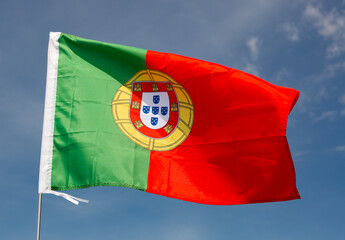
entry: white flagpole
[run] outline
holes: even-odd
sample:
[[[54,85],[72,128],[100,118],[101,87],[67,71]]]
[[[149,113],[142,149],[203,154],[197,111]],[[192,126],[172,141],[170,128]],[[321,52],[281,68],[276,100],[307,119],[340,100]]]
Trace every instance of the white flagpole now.
[[[40,230],[41,218],[41,214],[42,198],[42,193],[39,193],[39,198],[38,211],[38,215],[37,230],[37,240],[40,240]]]

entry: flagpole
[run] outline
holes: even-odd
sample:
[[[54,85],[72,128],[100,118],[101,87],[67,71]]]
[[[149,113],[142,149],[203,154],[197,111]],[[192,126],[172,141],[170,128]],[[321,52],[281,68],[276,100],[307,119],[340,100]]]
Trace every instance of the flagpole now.
[[[41,218],[41,214],[42,198],[42,193],[39,193],[39,197],[38,210],[38,215],[37,230],[37,240],[40,240],[40,230]]]

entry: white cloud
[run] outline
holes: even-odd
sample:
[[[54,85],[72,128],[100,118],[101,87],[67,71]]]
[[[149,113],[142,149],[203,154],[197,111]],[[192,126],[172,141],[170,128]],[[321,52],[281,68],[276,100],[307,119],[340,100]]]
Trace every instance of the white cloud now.
[[[309,151],[296,151],[292,153],[293,157],[296,158],[306,155],[308,152]]]
[[[338,146],[334,148],[333,147],[333,151],[340,152],[345,152],[345,145],[340,145],[342,146]]]
[[[177,12],[174,12],[174,18],[166,18],[166,12],[162,11],[157,14],[160,18],[155,19],[158,23],[157,27],[149,21],[146,29],[137,29],[141,33],[136,33],[135,37],[140,36],[140,42],[146,41],[142,47],[146,49],[154,49],[158,51],[170,51],[175,53],[203,59],[213,61],[212,57],[216,58],[225,53],[229,59],[233,55],[233,61],[238,61],[238,46],[245,42],[247,37],[254,32],[264,32],[268,26],[273,25],[272,19],[286,13],[286,9],[291,7],[291,2],[286,1],[264,0],[231,1],[219,0],[215,5],[213,1],[200,1],[170,0],[174,5]],[[168,34],[162,35],[162,31],[159,27],[166,29],[175,29],[174,35]],[[143,19],[147,18],[143,15]],[[132,25],[136,24],[131,22]],[[145,33],[150,32],[150,34]]]
[[[313,76],[312,77],[314,81],[323,81],[332,78],[338,74],[340,72],[345,71],[345,62],[337,62],[329,64],[326,65],[321,73],[318,73]]]
[[[286,24],[282,25],[282,29],[285,33],[287,37],[290,41],[295,42],[299,41],[299,29],[294,25],[296,24],[290,23],[284,23]]]
[[[250,37],[247,41],[246,43],[250,51],[251,55],[253,59],[253,60],[257,60],[259,53],[259,49],[258,49],[260,42],[260,40],[256,37]]]
[[[179,226],[175,225],[174,227],[174,231],[170,231],[167,235],[166,233],[161,234],[164,236],[165,235],[164,239],[172,240],[179,239],[194,240],[198,239],[202,239],[204,238],[200,230],[202,230],[197,226],[193,225],[183,226]]]
[[[258,66],[255,66],[257,65],[251,63],[247,63],[245,67],[244,71],[253,75],[257,76],[259,75]]]
[[[336,112],[334,111],[327,111],[325,112],[324,112],[320,115],[319,115],[312,120],[314,122],[319,122],[319,121],[327,119],[327,120],[332,121],[334,120],[336,116]]]
[[[291,77],[291,72],[284,67],[280,69],[276,74],[274,80],[279,83],[283,83],[281,84],[284,85],[283,81],[284,82]]]
[[[328,90],[326,86],[324,85],[320,87],[319,90],[315,96],[317,100],[326,99],[328,98]]]
[[[246,42],[246,44],[249,49],[251,57],[251,60],[247,61],[246,65],[245,63],[245,67],[244,71],[257,76],[259,75],[258,67],[259,68],[257,64],[255,63],[258,58],[259,52],[259,46],[261,43],[260,39],[256,37],[251,36]]]
[[[345,15],[339,12],[337,9],[333,9],[328,12],[323,12],[320,7],[316,7],[312,5],[308,5],[305,10],[303,14],[304,18],[308,21],[312,23],[317,30],[319,34],[325,38],[330,40],[331,42],[327,49],[327,57],[333,57],[338,56],[345,52]]]

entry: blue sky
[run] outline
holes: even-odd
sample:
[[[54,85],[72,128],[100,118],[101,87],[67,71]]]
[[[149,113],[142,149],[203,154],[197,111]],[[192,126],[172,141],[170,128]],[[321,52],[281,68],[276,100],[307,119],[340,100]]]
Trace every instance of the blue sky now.
[[[343,239],[345,235],[345,74],[345,1],[297,0],[282,1],[270,0],[204,1],[191,0],[101,1],[33,1],[1,0],[0,5],[0,124],[1,128],[0,143],[1,150],[0,161],[0,239],[32,239],[36,236],[38,175],[45,88],[46,60],[49,31],[59,31],[96,40],[179,54],[214,62],[249,72],[275,84],[295,88],[302,93],[289,119],[287,134],[296,169],[297,183],[302,199],[294,201],[234,206],[214,206],[197,204],[145,193],[131,189],[111,187],[100,187],[68,192],[73,195],[89,199],[90,203],[76,206],[61,198],[45,195],[43,199],[41,239],[151,239],[198,239]]]

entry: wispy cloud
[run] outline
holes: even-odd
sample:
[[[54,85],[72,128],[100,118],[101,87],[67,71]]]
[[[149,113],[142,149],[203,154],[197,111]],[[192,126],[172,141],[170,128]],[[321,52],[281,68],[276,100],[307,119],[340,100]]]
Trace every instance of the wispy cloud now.
[[[332,150],[332,151],[339,152],[345,152],[345,145],[339,145],[341,146],[334,147]]]
[[[164,234],[162,235],[166,235],[164,239],[172,240],[179,239],[193,240],[194,239],[204,239],[200,230],[202,230],[197,226],[193,225],[183,226],[176,226],[175,224],[175,231],[170,232],[167,234],[162,233]]]
[[[309,153],[307,152],[309,151],[296,151],[292,153],[292,154],[294,158],[299,158]]]
[[[330,110],[332,111],[326,111],[322,113],[320,114],[322,115],[319,115],[315,116],[313,120],[311,121],[315,122],[318,122],[323,120],[327,120],[332,121],[334,120],[337,114],[336,111]]]
[[[303,14],[304,18],[309,22],[311,22],[316,29],[317,29],[318,33],[326,39],[329,39],[331,42],[326,51],[328,57],[335,57],[340,55],[345,52],[345,15],[341,13],[336,9],[333,9],[328,12],[323,11],[320,6],[308,5],[305,10]]]
[[[329,94],[328,93],[328,88],[324,85],[320,86],[320,87],[318,91],[314,91],[316,92],[315,97],[316,99],[320,100],[327,99]]]
[[[245,67],[244,71],[254,75],[258,76],[259,74],[258,66],[254,64],[250,63],[247,63],[245,66]]]
[[[257,60],[257,59],[259,55],[259,44],[261,43],[259,39],[256,37],[251,37],[247,40],[246,45],[247,45],[249,49],[253,60]]]
[[[340,61],[342,62],[328,63],[327,63],[321,72],[314,74],[311,76],[309,77],[313,79],[313,81],[319,82],[327,80],[335,77],[340,73],[345,71],[345,62],[344,62]]]
[[[295,42],[299,41],[300,39],[299,34],[299,30],[295,24],[293,23],[284,23],[281,28],[284,33],[285,31],[286,36],[290,41]]]
[[[246,62],[244,70],[245,71],[254,75],[259,75],[259,67],[256,63],[259,56],[259,47],[261,44],[261,42],[258,37],[251,36],[251,37],[247,39],[246,44],[246,45],[248,48],[250,55],[250,59]]]

